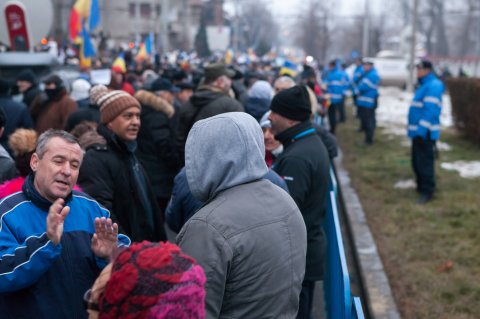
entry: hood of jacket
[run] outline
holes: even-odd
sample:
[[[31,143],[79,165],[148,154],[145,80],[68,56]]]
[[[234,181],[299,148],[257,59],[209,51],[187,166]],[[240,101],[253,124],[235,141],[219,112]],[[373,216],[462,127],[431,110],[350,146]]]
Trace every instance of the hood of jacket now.
[[[198,88],[198,89],[192,96],[190,99],[191,104],[195,107],[202,107],[209,104],[220,97],[224,96],[228,96],[229,95],[220,89],[209,85],[203,85]]]
[[[264,160],[265,150],[262,131],[256,120],[251,116],[242,112],[229,112],[198,121],[192,128],[187,138],[185,150],[185,165],[188,184],[194,196],[199,200],[206,201],[225,189],[250,182],[261,178],[267,173],[268,169]]]
[[[134,97],[143,105],[149,106],[156,111],[166,114],[168,118],[172,118],[175,112],[174,107],[163,98],[154,94],[154,93],[144,90],[140,90],[135,93]]]

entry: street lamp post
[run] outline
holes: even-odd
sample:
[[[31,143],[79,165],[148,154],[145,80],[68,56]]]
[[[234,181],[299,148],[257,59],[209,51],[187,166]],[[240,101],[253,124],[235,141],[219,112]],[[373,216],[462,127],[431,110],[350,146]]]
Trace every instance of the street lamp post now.
[[[414,69],[416,45],[416,33],[417,27],[418,5],[418,0],[414,0],[413,11],[412,29],[411,40],[410,54],[409,65],[409,79],[407,89],[409,92],[413,92],[414,88],[415,79],[414,78]]]
[[[369,54],[369,0],[365,0],[365,8],[363,26],[362,53],[363,57],[367,57]]]

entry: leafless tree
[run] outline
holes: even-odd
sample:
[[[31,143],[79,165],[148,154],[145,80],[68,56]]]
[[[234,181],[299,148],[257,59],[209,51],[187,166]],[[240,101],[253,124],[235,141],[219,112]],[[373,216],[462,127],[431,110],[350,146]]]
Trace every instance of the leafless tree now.
[[[297,45],[304,49],[307,54],[316,57],[321,61],[325,61],[327,58],[327,54],[331,41],[330,28],[328,23],[330,13],[332,12],[333,3],[328,0],[311,0],[307,2],[297,18],[295,28],[296,32],[295,41]]]
[[[276,44],[278,37],[277,31],[278,29],[271,12],[262,0],[250,0],[242,2],[242,12],[239,23],[241,38],[245,46],[253,48],[259,56],[266,53]]]

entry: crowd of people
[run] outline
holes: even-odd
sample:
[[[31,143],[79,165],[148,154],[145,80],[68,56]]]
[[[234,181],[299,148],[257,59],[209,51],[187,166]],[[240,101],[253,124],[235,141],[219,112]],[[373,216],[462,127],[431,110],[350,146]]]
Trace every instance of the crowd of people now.
[[[160,70],[142,70],[142,76],[133,79],[123,70],[113,67],[110,85],[92,85],[87,76],[75,80],[70,87],[55,73],[45,79],[41,90],[32,71],[26,70],[18,74],[15,85],[23,98],[21,103],[11,98],[12,84],[0,78],[0,312],[7,318],[166,318],[311,318],[315,284],[324,277],[326,239],[322,226],[326,211],[330,164],[337,154],[335,123],[346,121],[345,98],[348,90],[353,93],[366,145],[372,145],[380,79],[371,60],[359,61],[352,80],[337,61],[332,61],[320,80],[318,69],[305,65],[302,73],[295,78],[259,67],[246,73],[217,61],[194,71],[179,67]],[[430,180],[420,174],[419,187],[432,193]],[[178,234],[175,245],[168,243],[166,226]],[[425,158],[417,154],[415,164]]]

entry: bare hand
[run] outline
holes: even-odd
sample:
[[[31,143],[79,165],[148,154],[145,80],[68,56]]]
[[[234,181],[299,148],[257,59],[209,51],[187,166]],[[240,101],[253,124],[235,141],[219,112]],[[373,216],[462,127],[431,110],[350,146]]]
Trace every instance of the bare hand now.
[[[118,235],[118,225],[109,218],[101,217],[103,218],[95,218],[94,225],[95,223],[95,232],[92,238],[91,248],[94,253],[97,257],[102,258],[108,259],[111,257],[113,250],[117,247]]]
[[[59,198],[50,206],[46,221],[47,227],[47,236],[55,245],[59,244],[63,233],[64,225],[64,221],[70,211],[70,207],[64,205],[65,201],[61,198]]]

